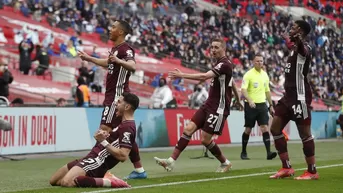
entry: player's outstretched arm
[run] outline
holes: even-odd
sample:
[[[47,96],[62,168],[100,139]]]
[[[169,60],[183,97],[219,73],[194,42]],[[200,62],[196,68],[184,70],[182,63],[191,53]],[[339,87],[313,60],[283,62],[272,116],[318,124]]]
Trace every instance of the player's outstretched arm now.
[[[178,69],[177,68],[173,71],[170,71],[168,74],[169,77],[173,79],[178,78],[182,78],[194,80],[205,81],[212,78],[216,77],[216,74],[211,70],[205,73],[197,73],[193,74],[187,73],[183,73]]]
[[[106,67],[108,67],[108,59],[102,59],[89,56],[88,54],[82,51],[78,51],[78,55],[82,60],[90,62],[95,64],[99,66]]]

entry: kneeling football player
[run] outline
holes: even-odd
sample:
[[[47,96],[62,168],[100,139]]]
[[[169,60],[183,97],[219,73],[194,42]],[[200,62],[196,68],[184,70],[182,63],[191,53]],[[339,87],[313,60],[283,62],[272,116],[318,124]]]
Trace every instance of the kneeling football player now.
[[[84,158],[70,162],[59,169],[54,173],[50,180],[50,184],[54,186],[73,187],[106,187],[119,188],[130,187],[126,182],[112,175],[105,175],[107,171],[111,169],[119,163],[127,160],[133,144],[135,142],[136,128],[134,120],[134,113],[139,105],[139,99],[136,95],[129,93],[124,93],[117,102],[117,116],[121,116],[123,120],[121,124],[110,132],[100,130],[95,133],[94,137],[98,142]]]

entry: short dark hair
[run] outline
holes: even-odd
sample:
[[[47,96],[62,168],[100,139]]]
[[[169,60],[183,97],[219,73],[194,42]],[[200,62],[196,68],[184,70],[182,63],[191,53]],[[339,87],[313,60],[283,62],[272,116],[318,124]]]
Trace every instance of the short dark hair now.
[[[120,25],[125,34],[125,35],[130,34],[132,34],[132,30],[133,31],[131,26],[127,21],[123,20],[117,20],[115,21],[119,22]]]
[[[311,25],[307,22],[303,20],[298,20],[294,22],[301,28],[301,30],[305,33],[302,35],[307,36],[311,31]]]
[[[123,99],[126,103],[130,104],[133,110],[135,110],[139,107],[139,103],[140,101],[138,97],[134,94],[126,92],[122,94],[123,98]]]
[[[226,46],[226,41],[224,39],[220,38],[214,38],[211,40],[211,44],[213,42],[220,42],[225,48]]]
[[[253,60],[254,59],[257,57],[263,57],[263,55],[259,53],[257,53],[253,56]]]
[[[24,102],[22,98],[16,98],[10,103],[15,104],[24,104]]]
[[[66,99],[62,98],[60,98],[55,102],[59,103],[66,102]]]

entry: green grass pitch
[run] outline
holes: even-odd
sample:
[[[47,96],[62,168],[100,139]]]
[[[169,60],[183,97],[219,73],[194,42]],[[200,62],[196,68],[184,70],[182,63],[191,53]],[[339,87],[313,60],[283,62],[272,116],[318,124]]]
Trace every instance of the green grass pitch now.
[[[141,156],[145,170],[148,172],[149,179],[143,180],[130,180],[129,183],[134,188],[130,190],[120,190],[120,192],[137,193],[198,193],[202,192],[211,193],[225,193],[230,192],[234,193],[238,192],[247,193],[265,193],[284,192],[291,193],[295,192],[306,193],[320,193],[343,192],[342,188],[343,176],[343,150],[342,152],[343,141],[325,141],[316,143],[316,148],[317,164],[320,177],[319,181],[296,181],[292,179],[272,180],[268,179],[269,173],[278,170],[280,166],[280,162],[278,158],[273,160],[266,160],[266,155],[264,146],[248,146],[248,153],[251,160],[240,160],[240,147],[225,147],[221,149],[233,164],[233,168],[230,172],[223,174],[218,174],[214,172],[219,164],[217,160],[213,159],[190,159],[190,157],[195,157],[201,155],[202,150],[186,150],[181,156],[177,162],[174,171],[170,172],[164,171],[160,166],[156,165],[153,159],[154,156],[163,157],[168,157],[172,151],[150,152],[142,152]],[[43,159],[28,159],[24,161],[0,161],[0,192],[32,192],[36,193],[65,192],[115,192],[115,189],[92,188],[71,188],[51,187],[48,180],[54,171],[76,157],[50,158],[47,157]],[[306,167],[302,150],[302,144],[289,144],[288,147],[293,167],[297,169]],[[128,161],[112,169],[112,171],[116,176],[123,177],[132,171],[132,164]],[[296,175],[302,174],[303,170],[297,170]]]

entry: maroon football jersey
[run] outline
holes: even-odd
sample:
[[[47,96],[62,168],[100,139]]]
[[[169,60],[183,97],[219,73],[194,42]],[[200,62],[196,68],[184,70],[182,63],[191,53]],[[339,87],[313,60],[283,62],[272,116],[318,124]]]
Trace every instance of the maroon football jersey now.
[[[311,48],[306,42],[303,48],[298,48],[294,47],[291,51],[290,55],[288,58],[287,63],[284,67],[285,75],[285,81],[284,85],[285,91],[285,97],[291,100],[298,100],[310,102],[312,99],[312,94],[309,82],[308,83],[307,77],[309,70],[311,59]],[[299,51],[301,49],[305,51],[304,55],[300,55]]]
[[[124,121],[110,133],[110,135],[107,139],[108,142],[113,146],[117,148],[121,148],[122,147],[131,149],[136,137],[136,128],[135,123],[132,119],[128,121]],[[118,160],[107,151],[106,148],[101,145],[102,144],[97,143],[92,149],[90,153],[89,153],[87,157],[91,157],[98,161],[102,168],[109,170],[118,164],[120,161]]]
[[[232,95],[232,64],[227,57],[224,57],[219,60],[212,70],[215,74],[217,76],[212,79],[208,98],[205,103],[203,107],[205,107],[208,111],[208,112],[221,114],[225,115],[229,115],[230,113],[230,107]]]
[[[131,73],[131,72],[119,65],[114,63],[109,63],[108,67],[108,71],[106,79],[106,88],[104,104],[106,106],[110,106],[115,100],[121,96],[123,92],[130,92],[129,87],[129,80]],[[135,60],[135,54],[134,50],[128,43],[124,42],[124,43],[118,45],[112,48],[111,53],[115,55],[120,59],[127,60],[125,61],[131,60]]]

